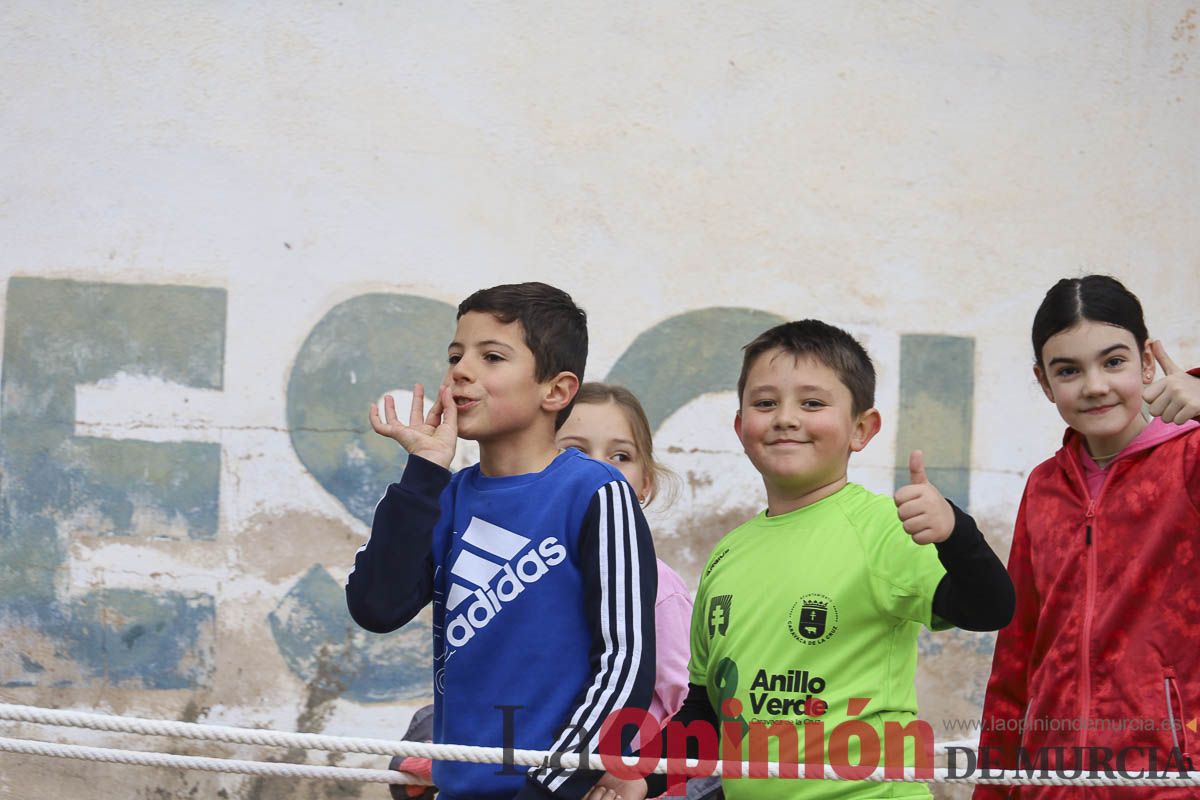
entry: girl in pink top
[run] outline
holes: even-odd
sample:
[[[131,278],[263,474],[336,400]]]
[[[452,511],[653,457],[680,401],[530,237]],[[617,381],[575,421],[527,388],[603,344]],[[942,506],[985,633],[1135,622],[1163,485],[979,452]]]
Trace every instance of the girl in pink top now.
[[[572,412],[557,434],[557,443],[560,448],[572,447],[595,459],[609,462],[624,474],[644,507],[651,502],[671,473],[654,459],[650,426],[640,402],[627,388],[589,381],[580,387]],[[664,725],[681,707],[688,690],[689,641],[692,599],[682,579],[660,559],[658,563],[658,588],[655,606],[656,660],[657,664],[655,690],[649,712]]]

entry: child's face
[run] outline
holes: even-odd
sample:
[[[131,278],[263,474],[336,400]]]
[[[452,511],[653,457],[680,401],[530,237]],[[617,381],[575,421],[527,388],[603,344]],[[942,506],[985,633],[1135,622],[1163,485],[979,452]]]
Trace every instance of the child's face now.
[[[525,342],[521,325],[517,322],[502,323],[489,313],[469,312],[459,319],[454,339],[448,348],[449,367],[442,383],[449,385],[458,411],[458,435],[462,438],[484,442],[529,429],[541,412],[545,387],[535,380],[535,356]]]
[[[831,368],[810,357],[795,357],[779,348],[760,354],[749,371],[739,413],[735,420],[735,429],[747,455],[766,483],[769,497],[774,488],[792,494],[809,492],[844,478],[850,453],[862,449],[875,431],[864,420],[868,413],[854,415],[850,391]]]
[[[644,464],[644,455],[638,450],[632,428],[624,411],[616,402],[576,404],[567,420],[559,430],[556,442],[560,448],[573,447],[592,458],[609,462],[624,475],[642,501],[646,498],[650,490],[649,476]]]
[[[1154,362],[1148,346],[1139,351],[1134,334],[1122,327],[1086,320],[1049,338],[1043,347],[1041,367],[1035,367],[1035,373],[1047,397],[1054,403],[1065,422],[1085,437],[1093,456],[1112,456],[1130,442],[1144,426],[1142,390],[1154,378]]]

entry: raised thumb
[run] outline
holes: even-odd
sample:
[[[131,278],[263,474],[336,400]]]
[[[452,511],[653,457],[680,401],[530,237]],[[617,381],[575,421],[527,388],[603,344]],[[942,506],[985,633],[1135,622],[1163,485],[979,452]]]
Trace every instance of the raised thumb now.
[[[909,461],[910,483],[914,484],[925,483],[929,482],[925,469],[923,452],[920,450],[913,450],[910,455]]]

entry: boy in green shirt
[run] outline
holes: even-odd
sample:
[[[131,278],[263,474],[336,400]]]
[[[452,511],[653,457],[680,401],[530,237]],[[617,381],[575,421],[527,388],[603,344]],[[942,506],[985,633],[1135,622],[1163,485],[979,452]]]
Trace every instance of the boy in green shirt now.
[[[725,796],[730,800],[788,798],[929,798],[929,790],[921,783],[764,779],[763,761],[779,761],[785,776],[820,775],[826,762],[845,777],[914,763],[914,737],[921,749],[932,748],[931,730],[915,725],[917,708],[914,684],[919,626],[993,631],[1008,623],[1014,607],[1013,589],[1004,567],[986,543],[971,517],[947,501],[926,477],[920,450],[910,457],[911,483],[887,498],[846,480],[849,455],[865,448],[881,427],[880,413],[873,407],[875,372],[865,349],[845,331],[812,319],[773,327],[746,346],[738,390],[740,405],[733,425],[749,459],[764,478],[767,509],[725,536],[715,547],[702,572],[692,622],[689,697],[675,722],[707,721],[719,730]],[[744,760],[751,762],[750,773],[731,779],[728,765]],[[668,728],[666,752],[681,751]],[[661,784],[650,778],[651,795]]]

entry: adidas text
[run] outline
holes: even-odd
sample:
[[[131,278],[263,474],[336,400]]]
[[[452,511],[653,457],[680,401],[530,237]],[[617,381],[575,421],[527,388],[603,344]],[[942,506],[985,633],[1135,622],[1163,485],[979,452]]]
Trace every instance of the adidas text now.
[[[515,562],[504,564],[492,585],[485,589],[476,589],[473,594],[474,599],[465,611],[451,618],[446,625],[447,642],[454,647],[461,647],[473,638],[476,631],[485,627],[501,611],[503,604],[514,600],[528,585],[538,582],[552,567],[564,562],[567,550],[553,536],[542,541],[535,550],[531,550]]]

